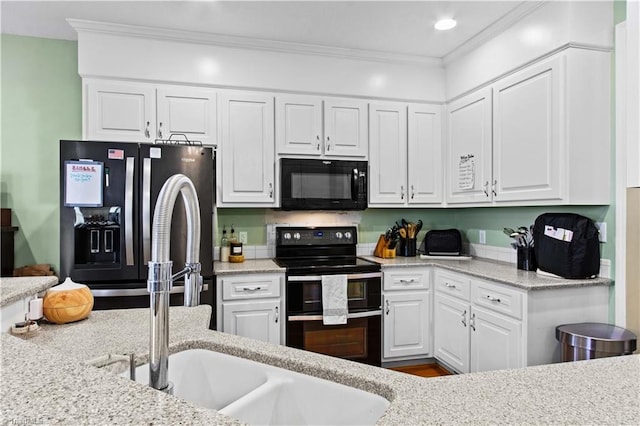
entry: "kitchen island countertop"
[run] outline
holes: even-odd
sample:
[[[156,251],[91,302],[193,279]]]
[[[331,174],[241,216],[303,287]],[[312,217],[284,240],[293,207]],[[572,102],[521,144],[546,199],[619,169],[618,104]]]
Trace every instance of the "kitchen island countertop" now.
[[[58,284],[58,277],[54,276],[35,276],[31,277],[6,277],[0,278],[0,308],[22,299],[42,292]]]
[[[381,395],[392,403],[378,423],[383,425],[426,424],[583,424],[640,424],[640,355],[635,355],[500,371],[433,378],[423,378],[205,329],[211,307],[203,306],[196,308],[171,308],[171,352],[192,348],[211,349],[339,382]],[[63,326],[44,325],[38,333],[27,339],[2,334],[2,422],[84,424],[177,424],[237,424],[236,420],[162,393],[109,372],[84,364],[88,360],[107,353],[137,352],[137,364],[146,363],[148,348],[148,309],[93,312],[87,320]]]

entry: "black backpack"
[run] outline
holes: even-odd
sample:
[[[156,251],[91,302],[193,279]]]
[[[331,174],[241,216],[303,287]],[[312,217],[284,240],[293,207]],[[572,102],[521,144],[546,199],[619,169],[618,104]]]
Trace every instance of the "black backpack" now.
[[[569,213],[546,213],[537,217],[534,224],[533,234],[536,260],[540,270],[566,278],[590,278],[598,275],[600,267],[599,231],[591,219],[577,214]]]

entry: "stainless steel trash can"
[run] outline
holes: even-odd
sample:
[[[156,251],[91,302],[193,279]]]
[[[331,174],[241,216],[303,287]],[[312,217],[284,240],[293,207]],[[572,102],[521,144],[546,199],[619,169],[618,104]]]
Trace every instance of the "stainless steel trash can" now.
[[[561,355],[562,361],[574,361],[630,354],[636,350],[637,338],[635,334],[623,328],[608,324],[598,323],[578,323],[562,325],[556,327],[556,337],[561,345]]]

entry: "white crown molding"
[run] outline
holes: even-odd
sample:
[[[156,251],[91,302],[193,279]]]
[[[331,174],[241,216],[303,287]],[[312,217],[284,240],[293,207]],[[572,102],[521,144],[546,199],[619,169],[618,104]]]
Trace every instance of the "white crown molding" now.
[[[524,1],[518,6],[481,31],[477,34],[457,47],[442,58],[444,67],[463,55],[479,47],[479,46],[503,32],[528,15],[548,3],[548,1]]]
[[[160,28],[129,25],[74,19],[67,19],[68,24],[79,33],[86,32],[99,33],[123,36],[203,44],[234,48],[248,49],[323,56],[390,63],[401,63],[415,65],[442,66],[442,59],[438,58],[416,55],[359,49],[342,48],[319,45],[269,40],[247,37]]]

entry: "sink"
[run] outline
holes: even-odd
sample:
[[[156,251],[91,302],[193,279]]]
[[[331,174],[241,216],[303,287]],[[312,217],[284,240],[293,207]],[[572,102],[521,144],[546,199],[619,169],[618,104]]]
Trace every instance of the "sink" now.
[[[389,406],[389,401],[377,395],[330,381],[245,359],[203,349],[190,349],[169,356],[169,380],[174,386],[174,395],[205,408],[213,409],[248,424],[271,425],[311,424],[356,425],[375,424]],[[148,384],[148,364],[136,368],[136,381]]]
[[[168,380],[174,384],[173,395],[187,400],[205,408],[219,410],[266,382],[268,377],[265,371],[260,368],[261,364],[257,363],[249,363],[244,359],[212,351],[200,349],[192,349],[176,353],[169,356],[169,365]],[[149,384],[149,365],[145,364],[136,368],[136,381],[145,384]],[[128,372],[121,375],[128,378]]]

